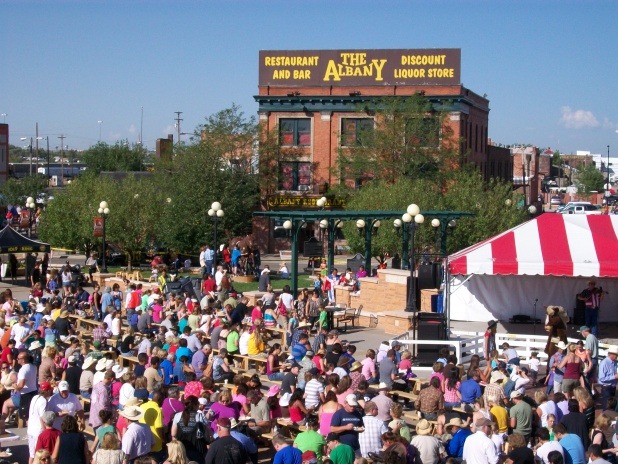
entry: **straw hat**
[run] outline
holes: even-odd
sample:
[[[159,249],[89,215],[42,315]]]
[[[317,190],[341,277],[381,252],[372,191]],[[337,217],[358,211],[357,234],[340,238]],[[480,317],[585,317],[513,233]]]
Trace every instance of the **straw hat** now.
[[[555,346],[559,349],[564,350],[567,348],[567,345],[562,341],[561,341]]]
[[[616,345],[610,345],[607,351],[609,355],[609,353],[618,354],[618,346]]]
[[[144,416],[144,412],[137,406],[126,406],[125,404],[125,408],[119,412],[120,415],[131,421],[138,421]]]
[[[141,403],[142,405],[142,400],[138,398],[134,397],[130,397],[125,403],[125,408],[131,406],[139,406]]]
[[[458,417],[454,417],[450,419],[450,420],[445,426],[446,430],[450,427],[456,426],[462,428],[467,427],[467,424],[461,420],[462,419]]]
[[[430,422],[425,419],[422,419],[417,423],[416,428],[416,433],[419,435],[428,435],[430,434],[432,430],[432,426]]]
[[[351,372],[362,369],[362,365],[361,362],[357,361],[355,361],[350,368],[350,370]]]

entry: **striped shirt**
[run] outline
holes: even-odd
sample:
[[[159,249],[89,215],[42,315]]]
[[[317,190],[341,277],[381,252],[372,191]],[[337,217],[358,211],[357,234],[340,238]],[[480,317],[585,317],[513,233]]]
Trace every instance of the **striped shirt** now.
[[[305,388],[305,404],[307,408],[315,407],[319,405],[320,401],[320,394],[324,392],[324,386],[316,379],[312,379],[306,383]]]

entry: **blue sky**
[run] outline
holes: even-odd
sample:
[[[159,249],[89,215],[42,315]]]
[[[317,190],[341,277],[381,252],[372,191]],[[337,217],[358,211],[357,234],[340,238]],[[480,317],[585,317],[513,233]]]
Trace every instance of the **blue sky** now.
[[[36,121],[42,136],[49,136],[52,148],[59,144],[57,136],[64,133],[69,148],[86,148],[98,141],[100,124],[102,140],[111,143],[123,138],[135,143],[139,139],[141,107],[143,111],[143,137],[145,146],[153,149],[157,138],[174,132],[174,111],[183,111],[182,132],[191,132],[208,115],[237,103],[248,116],[257,113],[258,51],[264,49],[462,48],[461,81],[466,87],[490,99],[489,137],[501,144],[530,143],[571,153],[581,149],[606,155],[608,144],[613,158],[618,151],[618,118],[616,64],[618,60],[618,1],[413,1],[337,0],[291,1],[56,1],[0,0],[0,113],[6,113],[13,144],[25,144],[18,139],[34,135]]]

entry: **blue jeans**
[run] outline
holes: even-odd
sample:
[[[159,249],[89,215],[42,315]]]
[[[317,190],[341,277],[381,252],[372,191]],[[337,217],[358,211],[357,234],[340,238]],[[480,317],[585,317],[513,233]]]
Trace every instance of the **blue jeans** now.
[[[282,372],[276,372],[268,375],[268,379],[270,380],[279,381],[283,380],[283,378],[285,374]]]
[[[589,327],[593,335],[598,336],[598,316],[599,308],[591,308],[585,307],[585,325]]]
[[[90,399],[91,397],[91,393],[88,391],[81,391],[80,389],[80,394],[83,398]]]

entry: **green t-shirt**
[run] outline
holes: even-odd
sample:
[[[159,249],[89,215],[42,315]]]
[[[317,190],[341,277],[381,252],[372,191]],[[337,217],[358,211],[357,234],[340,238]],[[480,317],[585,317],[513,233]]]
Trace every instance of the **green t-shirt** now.
[[[99,439],[97,446],[97,450],[101,447],[104,436],[108,433],[116,433],[116,428],[112,425],[108,425],[106,426],[102,426],[97,429],[96,434]]]
[[[239,339],[240,337],[238,332],[236,331],[231,331],[228,335],[226,339],[227,343],[227,349],[228,353],[234,353],[238,351],[239,349],[238,345]]]
[[[533,413],[532,409],[530,405],[524,401],[520,401],[520,402],[512,407],[511,408],[509,413],[511,418],[516,417],[516,425],[513,431],[521,434],[525,436],[530,435],[532,428],[532,423]]]
[[[328,314],[327,311],[323,310],[321,310],[319,314],[319,325],[322,329],[322,327],[327,327],[328,323],[327,318]]]
[[[341,443],[330,452],[329,457],[333,462],[333,464],[353,464],[355,460],[355,454],[353,449],[351,446]]]
[[[293,444],[304,453],[306,451],[311,451],[315,452],[317,457],[318,461],[322,461],[322,452],[325,441],[324,437],[319,433],[313,430],[308,430],[297,435],[297,436]]]

